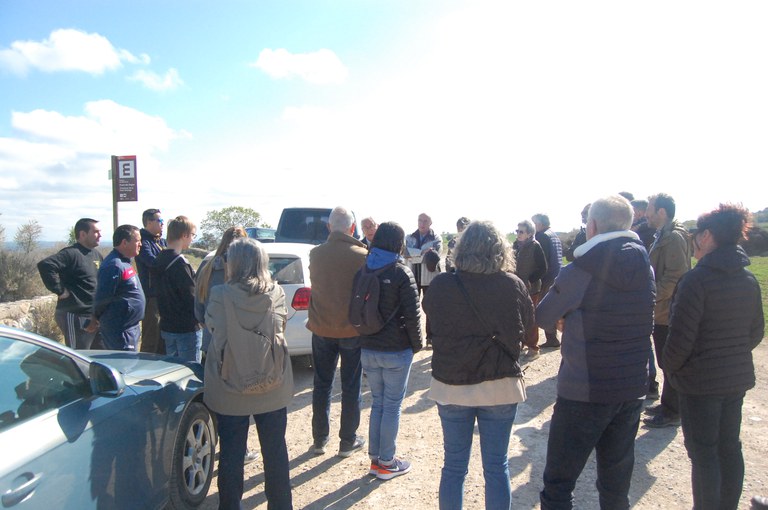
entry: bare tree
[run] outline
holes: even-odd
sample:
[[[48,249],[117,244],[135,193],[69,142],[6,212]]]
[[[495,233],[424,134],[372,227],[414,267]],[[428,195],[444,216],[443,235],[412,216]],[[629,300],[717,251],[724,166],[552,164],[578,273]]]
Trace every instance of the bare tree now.
[[[42,226],[37,221],[33,219],[19,226],[14,237],[14,240],[18,248],[18,250],[25,254],[28,254],[37,248],[42,231]]]

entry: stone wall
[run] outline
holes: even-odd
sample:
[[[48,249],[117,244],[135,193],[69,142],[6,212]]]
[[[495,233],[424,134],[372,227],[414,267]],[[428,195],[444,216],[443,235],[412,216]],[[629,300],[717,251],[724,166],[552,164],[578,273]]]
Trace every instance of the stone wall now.
[[[36,307],[49,302],[55,301],[56,295],[50,295],[21,301],[0,303],[0,324],[30,331],[34,329],[32,312]]]

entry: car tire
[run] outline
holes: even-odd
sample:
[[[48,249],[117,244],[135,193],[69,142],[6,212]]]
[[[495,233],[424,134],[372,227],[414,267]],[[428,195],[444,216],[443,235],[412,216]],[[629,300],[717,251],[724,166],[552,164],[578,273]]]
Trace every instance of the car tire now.
[[[212,480],[214,468],[216,433],[212,416],[206,406],[201,403],[193,402],[188,407],[182,419],[174,449],[172,469],[170,484],[170,503],[169,508],[176,509],[195,508],[202,504],[208,493]]]

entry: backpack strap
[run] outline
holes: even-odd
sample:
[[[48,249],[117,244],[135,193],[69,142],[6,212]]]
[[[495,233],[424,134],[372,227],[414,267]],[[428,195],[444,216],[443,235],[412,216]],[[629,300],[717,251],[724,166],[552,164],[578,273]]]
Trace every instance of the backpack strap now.
[[[166,271],[178,260],[183,256],[181,254],[177,254],[172,260],[165,268],[164,271]]]

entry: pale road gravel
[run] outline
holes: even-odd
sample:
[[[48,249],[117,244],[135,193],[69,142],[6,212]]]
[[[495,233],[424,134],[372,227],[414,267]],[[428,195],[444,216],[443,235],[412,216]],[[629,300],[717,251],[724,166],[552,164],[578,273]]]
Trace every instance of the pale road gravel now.
[[[312,443],[311,424],[312,369],[294,362],[295,397],[289,408],[287,439],[290,461],[294,509],[373,509],[406,508],[414,510],[437,508],[440,471],[442,464],[442,434],[436,407],[427,397],[430,378],[431,351],[422,351],[415,356],[407,393],[402,408],[401,426],[397,442],[398,455],[412,462],[413,472],[389,481],[380,481],[368,476],[368,458],[364,450],[345,460],[336,457],[337,443],[333,441],[327,455],[313,456],[308,451]],[[509,449],[510,474],[513,491],[513,509],[539,509],[538,494],[541,489],[549,426],[555,394],[556,376],[561,357],[559,350],[543,349],[540,357],[526,364],[527,401],[519,405]],[[648,429],[641,425],[636,442],[636,459],[630,495],[630,506],[639,509],[691,509],[690,464],[683,443],[682,431],[678,428]],[[768,495],[768,409],[765,404],[768,393],[768,346],[764,341],[754,352],[758,384],[747,394],[743,408],[742,437],[746,469],[746,475],[740,509],[750,509],[749,500],[753,494]],[[484,509],[483,480],[477,430],[465,488],[465,509]],[[267,509],[261,460],[246,467],[243,509]],[[593,454],[578,481],[575,493],[576,509],[598,509]],[[363,409],[359,433],[366,437],[371,399],[364,379],[363,388]],[[338,433],[340,402],[338,382],[333,393],[331,425],[332,433]],[[218,504],[215,479],[203,509],[215,509]],[[259,447],[255,427],[250,427],[249,446]]]

